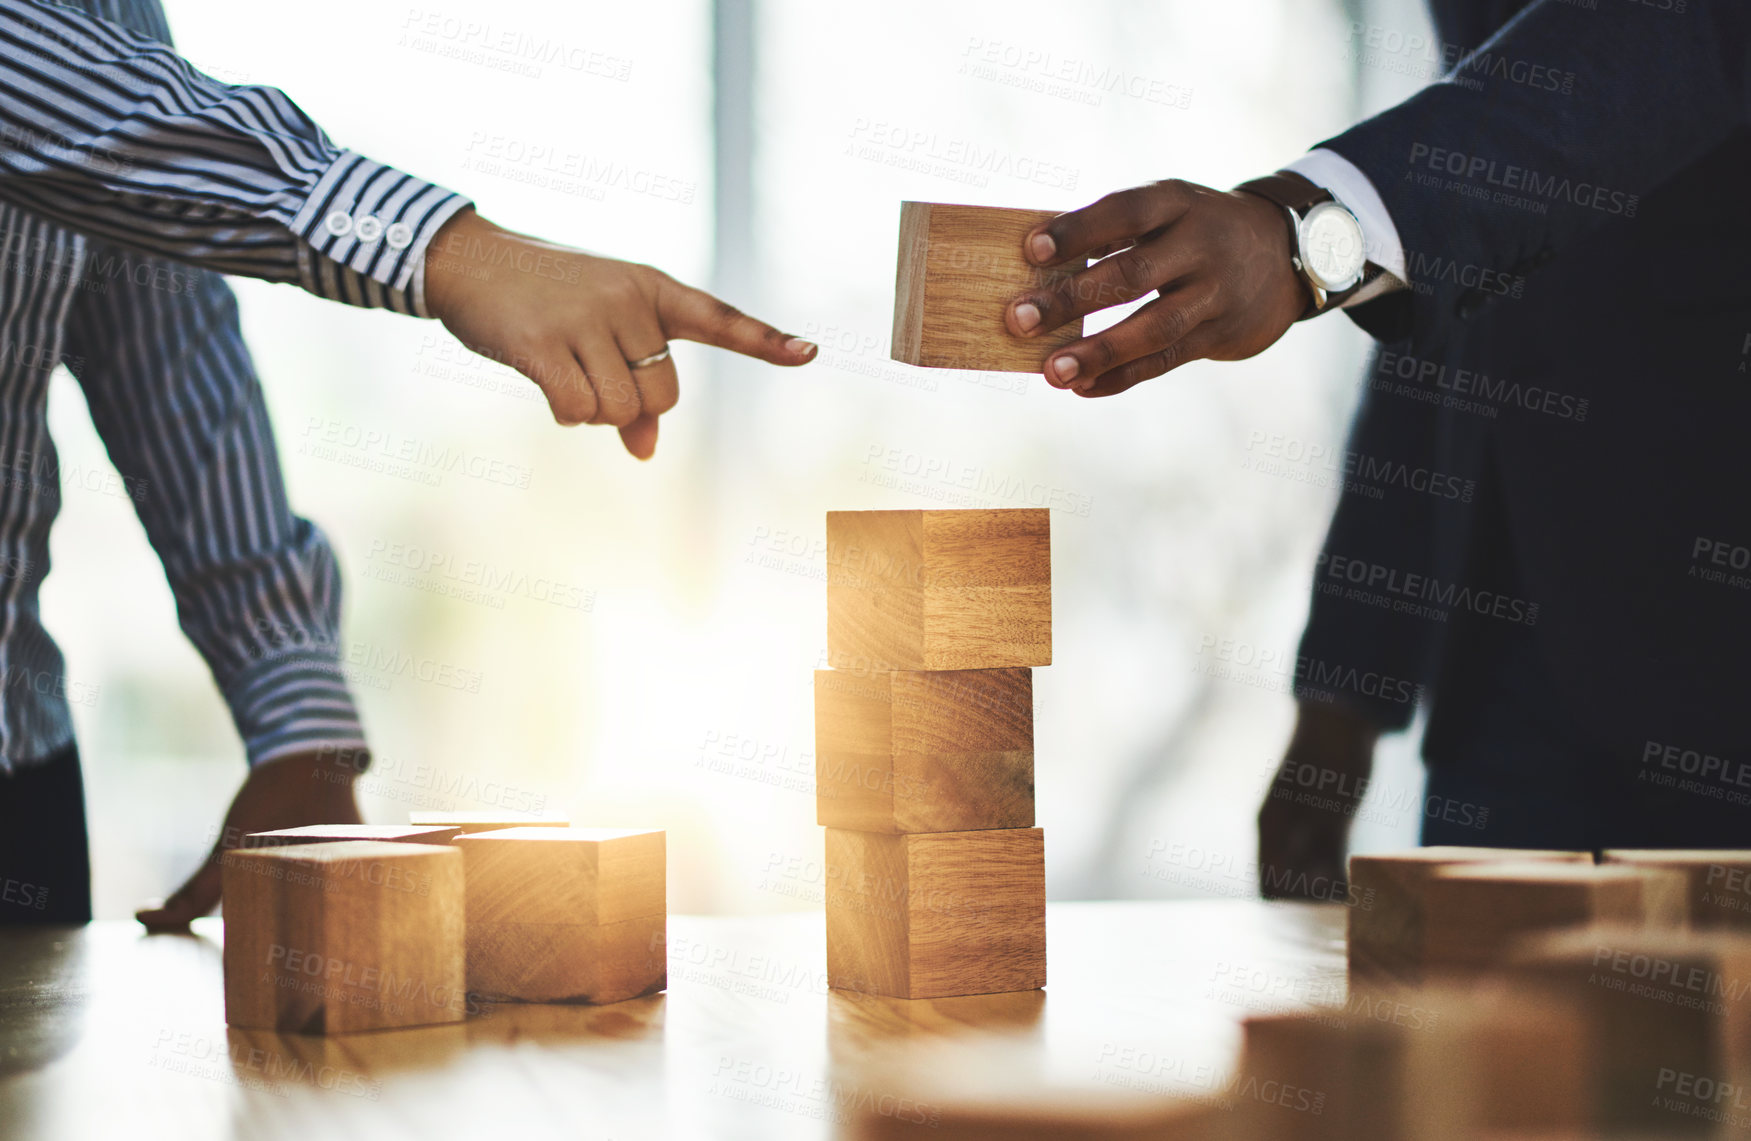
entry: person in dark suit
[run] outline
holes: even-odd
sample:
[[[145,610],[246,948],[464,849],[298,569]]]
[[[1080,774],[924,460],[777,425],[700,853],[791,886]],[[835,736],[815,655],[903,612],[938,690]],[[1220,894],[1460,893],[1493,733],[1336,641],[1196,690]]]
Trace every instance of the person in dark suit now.
[[[1007,316],[1013,333],[1034,336],[1086,311],[1160,292],[1127,320],[1052,355],[1046,379],[1088,397],[1111,396],[1196,358],[1239,359],[1262,351],[1298,319],[1340,308],[1379,341],[1357,438],[1384,442],[1475,487],[1469,499],[1401,496],[1395,507],[1342,503],[1316,572],[1316,599],[1301,654],[1426,686],[1428,795],[1444,812],[1423,814],[1423,842],[1580,848],[1745,846],[1751,839],[1751,670],[1751,511],[1744,504],[1740,435],[1751,414],[1751,282],[1741,269],[1751,240],[1748,51],[1751,7],[1709,0],[1584,3],[1437,0],[1432,9],[1442,40],[1465,46],[1440,82],[1328,141],[1277,174],[1225,192],[1174,180],[1120,192],[1041,226],[1024,241],[1034,261],[1051,265],[1119,247],[1060,289],[1016,298]],[[1356,685],[1319,686],[1301,681],[1301,720],[1284,766],[1324,765],[1358,797],[1377,733],[1400,724]],[[1264,873],[1340,867],[1347,816],[1272,795],[1261,814]]]

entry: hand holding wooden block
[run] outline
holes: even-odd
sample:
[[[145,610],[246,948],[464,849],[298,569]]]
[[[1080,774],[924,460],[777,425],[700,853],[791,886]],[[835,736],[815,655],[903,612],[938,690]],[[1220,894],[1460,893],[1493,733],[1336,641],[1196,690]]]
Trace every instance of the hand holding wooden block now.
[[[1033,266],[1024,255],[1023,240],[1033,227],[1056,216],[1057,212],[915,202],[903,202],[891,353],[894,360],[926,367],[1039,373],[1052,352],[1083,336],[1081,317],[1054,331],[1030,338],[1013,336],[1006,326],[1007,305],[1025,292],[1052,289],[1069,280],[1085,263],[1050,269]]]
[[[225,902],[224,977],[227,1022],[234,1027],[325,1034],[460,1021],[465,1016],[463,859],[461,853],[449,846],[352,841],[229,851],[222,859],[222,889]]]
[[[1034,824],[1032,684],[1029,668],[929,672],[888,672],[816,671],[815,698],[817,821],[824,826],[885,833],[940,832],[1030,827]]]
[[[1035,989],[1046,984],[1043,832],[1034,828],[898,835],[889,835],[829,828],[826,834],[826,863],[831,877],[826,895],[828,980],[831,986],[901,998],[929,998]]]
[[[448,845],[461,832],[460,828],[450,827],[406,825],[329,824],[275,830],[249,834],[245,839],[245,847],[266,847],[328,842],[365,841],[440,844]]]
[[[1698,928],[1751,929],[1751,850],[1607,850],[1601,855],[1604,864],[1672,869],[1686,875],[1691,923]]]
[[[831,666],[860,672],[898,670],[978,670],[1051,664],[1050,518],[1047,509],[984,510],[828,512],[827,519],[828,569],[828,653]]]
[[[1686,880],[1681,872],[1663,869],[1546,862],[1449,865],[1435,870],[1425,887],[1423,971],[1487,969],[1504,963],[1512,946],[1523,938],[1569,928],[1600,925],[1677,930],[1687,925]]]
[[[1528,860],[1586,864],[1592,863],[1591,853],[1434,846],[1395,853],[1353,856],[1349,862],[1350,893],[1357,903],[1347,911],[1349,977],[1352,986],[1375,983],[1415,983],[1421,980],[1424,939],[1424,891],[1435,870],[1454,864]]]
[[[466,858],[468,988],[494,1000],[607,1003],[656,992],[666,986],[666,929],[665,840],[664,832],[569,828],[515,828],[463,835],[455,841]]]
[[[409,813],[410,826],[454,827],[464,834],[521,827],[569,827],[569,822],[561,817],[527,818],[492,811],[419,811]]]

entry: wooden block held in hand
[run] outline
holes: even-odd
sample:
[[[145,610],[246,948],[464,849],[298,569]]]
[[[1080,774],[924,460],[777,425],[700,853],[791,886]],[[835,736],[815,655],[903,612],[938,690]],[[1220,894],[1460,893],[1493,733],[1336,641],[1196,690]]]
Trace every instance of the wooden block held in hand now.
[[[449,844],[462,830],[454,827],[405,825],[328,824],[297,827],[248,834],[244,846],[249,848],[346,841],[368,841],[435,844]]]
[[[837,511],[827,512],[829,664],[836,669],[859,672],[898,670],[977,670],[1050,665],[1051,659],[1051,575],[1049,510],[1048,509]]]
[[[1735,931],[1657,931],[1644,928],[1593,928],[1542,937],[1523,945],[1503,969],[1503,976],[1516,985],[1533,985],[1581,1007],[1597,1061],[1596,1110],[1604,1132],[1656,1136],[1698,1133],[1709,1121],[1742,1116],[1731,1097],[1722,1097],[1723,1086],[1736,1089],[1751,1062],[1751,935]]]
[[[831,986],[901,998],[930,998],[1036,989],[1046,982],[1043,832],[1038,828],[893,835],[829,828],[826,833],[826,864],[832,875],[826,894],[828,977]]]
[[[891,358],[923,367],[1041,373],[1049,354],[1083,335],[1081,317],[1051,332],[1028,338],[1012,335],[1005,324],[1007,305],[1025,292],[1054,288],[1087,265],[1079,262],[1050,270],[1034,266],[1024,257],[1023,240],[1033,227],[1056,216],[1058,212],[916,202],[902,203]]]
[[[1751,850],[1605,850],[1602,863],[1671,869],[1682,872],[1687,877],[1687,891],[1692,926],[1705,929],[1751,929]]]
[[[226,1020],[232,1027],[326,1034],[460,1021],[465,1015],[463,857],[453,846],[350,841],[227,851],[222,866],[225,928],[224,961]]]
[[[1432,846],[1393,853],[1352,856],[1349,862],[1350,896],[1357,902],[1347,910],[1347,952],[1351,986],[1378,983],[1415,983],[1421,980],[1424,937],[1424,890],[1429,879],[1438,868],[1454,864],[1528,860],[1591,864],[1591,853],[1442,846]]]
[[[1686,926],[1685,876],[1673,870],[1585,864],[1506,862],[1486,864],[1450,865],[1435,870],[1425,887],[1423,969],[1465,971],[1492,968],[1505,960],[1512,945],[1523,938],[1569,928],[1601,925],[1676,930]]]
[[[824,826],[884,833],[919,833],[1031,827],[1034,822],[1033,771],[1033,718],[1031,669],[1015,668],[990,670],[866,672],[822,670],[815,673],[815,713],[817,821]]]
[[[454,827],[464,834],[493,830],[524,827],[570,827],[568,820],[561,818],[525,818],[499,812],[485,811],[419,811],[409,813],[410,825],[422,826]]]
[[[665,833],[649,831],[541,827],[503,829],[460,836],[455,843],[465,856],[467,911],[467,972],[469,989],[493,1000],[609,1003],[661,990],[666,984],[666,941]]]

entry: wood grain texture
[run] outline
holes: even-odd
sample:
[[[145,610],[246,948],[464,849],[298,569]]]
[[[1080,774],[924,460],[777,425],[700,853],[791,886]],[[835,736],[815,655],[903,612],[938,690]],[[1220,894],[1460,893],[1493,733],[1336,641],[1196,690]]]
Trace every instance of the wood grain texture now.
[[[328,842],[365,841],[439,844],[449,844],[462,830],[456,827],[401,825],[333,824],[329,825],[313,825],[248,834],[243,846],[252,848]]]
[[[828,663],[837,669],[857,671],[993,669],[1051,664],[1051,570],[1049,510],[1031,509],[995,510],[828,512]]]
[[[1022,240],[1033,227],[1055,216],[1057,212],[917,202],[902,203],[891,356],[895,360],[923,367],[1041,373],[1049,354],[1083,335],[1081,318],[1038,338],[1015,337],[1005,326],[1007,304],[1026,291],[1051,288],[1068,279],[1076,268],[1044,269],[1031,265],[1023,255]]]
[[[910,999],[1029,990],[1043,986],[1046,981],[1043,832],[1037,828],[892,835],[829,828],[826,833],[828,978],[831,986]]]
[[[465,1014],[463,860],[456,848],[438,845],[349,841],[227,852],[221,865],[226,917],[224,963],[226,1020],[231,1026],[314,1034],[330,1034],[461,1021]]]
[[[662,991],[667,984],[665,945],[666,915],[659,914],[600,924],[470,923],[468,930],[468,983],[470,991],[489,1001],[577,1002],[598,1004],[617,1002]]]
[[[1487,970],[1501,963],[1518,940],[1567,928],[1605,925],[1677,930],[1687,925],[1686,877],[1680,872],[1666,869],[1562,863],[1508,862],[1476,865],[1449,865],[1435,870],[1425,886],[1423,972]]]
[[[1349,883],[1356,905],[1347,908],[1347,952],[1351,987],[1385,983],[1415,983],[1421,980],[1424,933],[1424,892],[1428,881],[1436,869],[1453,864],[1528,860],[1591,864],[1591,853],[1433,846],[1392,853],[1353,856],[1349,862]]]
[[[1032,677],[1030,669],[871,672],[817,671],[815,677],[817,823],[831,827],[888,833],[948,832],[998,828],[1027,828],[1034,824]]]
[[[660,831],[565,828],[514,828],[464,835],[454,841],[465,857],[468,932],[467,965],[469,988],[493,1000],[610,1002],[662,989],[666,966],[659,939],[666,914],[666,835]]]
[[[409,813],[410,824],[417,826],[455,827],[465,834],[518,827],[569,827],[569,821],[561,818],[529,818],[487,811],[418,811]]]
[[[1685,874],[1691,924],[1697,928],[1751,930],[1751,850],[1605,850],[1601,857],[1604,864],[1671,869]]]
[[[1598,1069],[1595,1102],[1600,1132],[1610,1135],[1699,1135],[1707,1126],[1707,1115],[1729,1107],[1708,1094],[1680,1093],[1677,1074],[1714,1082],[1737,1082],[1751,1061],[1751,936],[1741,932],[1651,931],[1645,928],[1595,928],[1543,937],[1522,948],[1501,970],[1512,983],[1534,986],[1579,1006],[1586,1020],[1586,1040],[1593,1045]]]

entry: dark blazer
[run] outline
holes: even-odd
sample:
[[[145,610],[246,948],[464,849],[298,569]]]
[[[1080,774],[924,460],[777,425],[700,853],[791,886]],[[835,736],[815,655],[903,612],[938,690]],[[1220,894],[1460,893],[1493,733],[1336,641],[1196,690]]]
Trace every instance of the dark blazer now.
[[[1751,5],[1715,0],[1539,0],[1529,5],[1439,0],[1432,6],[1441,38],[1475,51],[1443,81],[1326,142],[1371,178],[1398,228],[1413,288],[1347,311],[1382,343],[1351,448],[1381,450],[1412,439],[1431,465],[1500,485],[1500,495],[1459,503],[1400,495],[1390,507],[1343,496],[1325,555],[1356,549],[1448,588],[1465,582],[1472,538],[1480,526],[1504,528],[1513,548],[1513,600],[1537,606],[1531,628],[1567,712],[1605,747],[1625,753],[1653,740],[1732,756],[1751,757],[1751,137],[1747,127]],[[1443,623],[1398,623],[1316,592],[1303,657],[1349,657],[1434,673],[1490,668],[1445,643]]]

